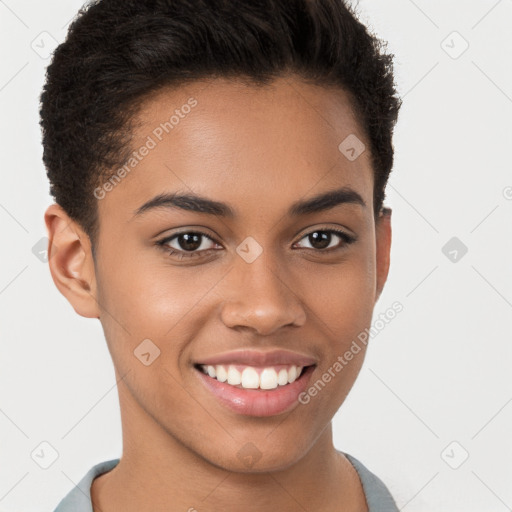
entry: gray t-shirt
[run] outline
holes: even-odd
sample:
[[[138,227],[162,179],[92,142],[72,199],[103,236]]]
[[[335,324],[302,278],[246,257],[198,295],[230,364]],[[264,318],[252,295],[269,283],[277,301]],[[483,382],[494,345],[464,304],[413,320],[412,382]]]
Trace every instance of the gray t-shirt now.
[[[400,512],[396,504],[389,491],[382,481],[365,467],[360,461],[345,452],[340,452],[345,455],[355,468],[361,480],[366,499],[368,506],[369,512]],[[98,476],[111,470],[117,465],[120,459],[113,459],[113,460],[102,462],[92,467],[82,479],[60,502],[54,512],[93,512],[90,493],[93,480]]]

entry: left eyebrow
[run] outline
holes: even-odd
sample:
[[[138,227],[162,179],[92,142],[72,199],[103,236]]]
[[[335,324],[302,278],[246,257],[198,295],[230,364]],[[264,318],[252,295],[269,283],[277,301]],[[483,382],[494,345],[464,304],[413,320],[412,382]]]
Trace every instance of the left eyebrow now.
[[[297,216],[315,213],[331,209],[342,204],[357,204],[365,208],[366,204],[362,197],[354,190],[348,187],[344,187],[337,190],[331,191],[317,195],[312,198],[294,203],[290,208],[288,212],[288,216]]]
[[[149,210],[162,208],[179,209],[223,217],[235,218],[235,210],[225,203],[216,201],[191,193],[184,194],[176,193],[162,193],[149,200],[134,211],[134,216],[138,216]],[[311,198],[295,202],[288,210],[288,215],[293,217],[306,215],[328,210],[343,204],[356,204],[365,208],[366,204],[362,197],[354,190],[348,187],[344,187],[337,190],[325,192]]]

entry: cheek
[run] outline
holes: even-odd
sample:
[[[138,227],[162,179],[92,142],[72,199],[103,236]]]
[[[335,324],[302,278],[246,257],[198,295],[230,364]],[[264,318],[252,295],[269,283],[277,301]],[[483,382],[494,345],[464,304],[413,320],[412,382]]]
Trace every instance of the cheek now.
[[[371,252],[361,252],[360,257],[351,259],[338,267],[339,271],[328,270],[323,277],[317,275],[314,281],[318,286],[316,292],[310,294],[310,321],[319,342],[323,349],[322,362],[315,372],[315,377],[301,399],[304,407],[317,410],[311,420],[319,430],[334,415],[346,398],[358,376],[366,354],[366,329],[371,325],[375,296],[375,270],[372,264],[372,256]]]
[[[100,269],[99,294],[102,306],[120,323],[130,332],[145,336],[161,336],[167,332],[187,314],[215,284],[219,279],[216,275],[196,267],[179,267],[166,264],[164,255],[157,257],[144,254],[131,258],[125,258],[114,266],[110,265]],[[113,320],[107,313],[104,319],[109,322]]]
[[[342,344],[366,328],[371,322],[375,299],[376,275],[371,252],[360,251],[342,264],[334,266],[327,266],[323,269],[319,268],[314,274],[308,273],[306,278],[302,277],[303,290],[309,289],[308,293],[304,291],[303,296],[312,310],[310,314],[312,322],[317,322],[318,326],[327,337],[332,339],[335,344]]]
[[[216,290],[215,285],[221,281],[225,271],[195,267],[173,267],[160,260],[145,261],[141,258],[125,259],[109,271],[106,264],[99,272],[98,298],[103,312],[100,318],[111,355],[116,366],[122,374],[131,369],[140,370],[141,363],[135,355],[146,346],[158,356],[151,368],[160,366],[179,375],[184,351],[191,340],[195,339],[204,324],[203,319],[205,313],[203,305]],[[160,377],[164,381],[169,375],[164,372]]]

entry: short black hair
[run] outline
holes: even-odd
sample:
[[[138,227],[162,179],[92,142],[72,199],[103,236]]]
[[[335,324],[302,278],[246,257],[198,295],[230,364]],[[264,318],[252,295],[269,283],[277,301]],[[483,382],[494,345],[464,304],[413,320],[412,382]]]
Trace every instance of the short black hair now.
[[[46,80],[40,99],[43,158],[50,184],[50,193],[67,214],[82,227],[92,241],[93,253],[99,232],[97,200],[92,191],[108,180],[126,161],[134,149],[130,145],[134,119],[142,104],[153,93],[167,87],[177,87],[205,78],[237,78],[253,84],[263,85],[278,77],[294,74],[313,84],[340,88],[349,96],[353,110],[369,144],[374,175],[374,209],[377,216],[385,197],[385,189],[393,164],[392,134],[402,102],[396,93],[393,74],[393,55],[384,51],[387,44],[376,37],[359,21],[355,9],[343,0],[93,0],[84,4],[71,24],[64,42],[58,46],[46,71]]]

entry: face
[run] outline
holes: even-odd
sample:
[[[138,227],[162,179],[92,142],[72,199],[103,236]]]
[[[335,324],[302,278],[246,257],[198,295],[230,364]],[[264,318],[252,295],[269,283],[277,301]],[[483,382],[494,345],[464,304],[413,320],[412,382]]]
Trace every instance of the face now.
[[[137,154],[118,175],[119,179],[97,189],[100,229],[95,265],[82,232],[80,247],[70,248],[80,230],[73,222],[54,242],[60,248],[51,262],[53,279],[81,315],[100,319],[117,374],[124,426],[150,424],[186,449],[217,466],[234,471],[265,471],[288,467],[306,454],[322,435],[354,383],[364,359],[365,347],[338,372],[332,367],[371,322],[373,308],[386,279],[389,262],[390,227],[387,215],[375,221],[373,205],[373,175],[368,148],[355,160],[347,158],[338,146],[350,135],[366,141],[345,94],[339,89],[326,89],[289,77],[260,88],[220,79],[195,83],[181,89],[162,91],[144,103],[131,145]],[[320,378],[325,383],[314,393],[307,392]],[[246,454],[259,462],[248,467]],[[51,212],[47,211],[47,224],[52,232]]]

